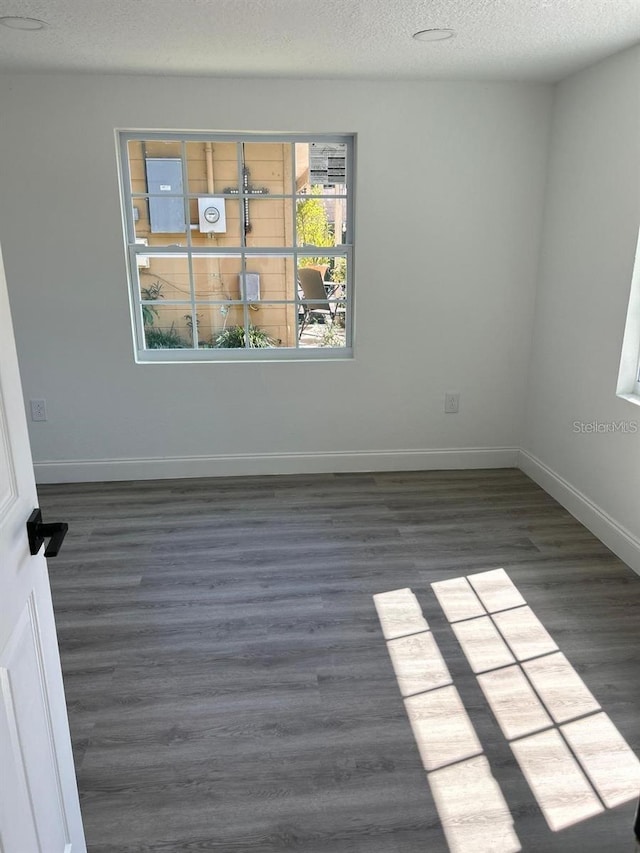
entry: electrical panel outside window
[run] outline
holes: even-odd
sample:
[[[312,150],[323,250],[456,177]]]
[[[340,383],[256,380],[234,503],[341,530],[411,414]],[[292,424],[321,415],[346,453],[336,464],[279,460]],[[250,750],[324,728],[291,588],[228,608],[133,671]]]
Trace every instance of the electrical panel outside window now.
[[[146,158],[146,164],[147,186],[148,186],[151,233],[186,233],[185,210],[184,208],[182,162],[180,158]]]

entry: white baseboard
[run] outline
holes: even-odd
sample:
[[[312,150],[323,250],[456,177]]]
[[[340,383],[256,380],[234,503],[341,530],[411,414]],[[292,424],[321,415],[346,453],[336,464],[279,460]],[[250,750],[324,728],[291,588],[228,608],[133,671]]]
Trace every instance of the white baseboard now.
[[[631,567],[636,573],[640,574],[640,540],[565,479],[551,469],[536,457],[524,450],[520,450],[518,467],[555,499],[619,557]]]
[[[89,482],[152,479],[284,474],[333,473],[408,470],[431,470],[517,467],[518,447],[498,447],[494,448],[462,448],[431,450],[410,449],[404,450],[270,454],[248,454],[159,458],[41,461],[33,463],[37,483]]]

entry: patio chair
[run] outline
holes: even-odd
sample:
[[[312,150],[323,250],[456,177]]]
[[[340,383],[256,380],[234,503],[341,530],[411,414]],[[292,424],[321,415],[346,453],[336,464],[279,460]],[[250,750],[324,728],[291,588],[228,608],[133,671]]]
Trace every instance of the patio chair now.
[[[298,280],[301,293],[301,299],[300,304],[302,311],[299,330],[299,338],[308,324],[314,319],[322,318],[323,323],[329,317],[332,321],[335,317],[335,305],[328,301],[325,285],[320,271],[312,267],[303,267],[298,269]]]

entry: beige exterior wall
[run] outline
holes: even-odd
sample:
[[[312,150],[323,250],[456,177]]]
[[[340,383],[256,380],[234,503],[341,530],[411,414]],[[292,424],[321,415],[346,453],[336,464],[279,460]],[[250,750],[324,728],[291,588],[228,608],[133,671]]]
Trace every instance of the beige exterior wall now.
[[[291,200],[268,197],[292,192],[292,160],[291,143],[245,143],[244,154],[252,186],[267,189],[269,193],[249,200],[250,231],[246,236],[246,246],[251,247],[291,247],[293,243],[293,214]],[[224,328],[244,324],[244,307],[231,303],[241,298],[241,257],[195,257],[193,265],[196,300],[205,300],[197,306],[199,341],[208,344]],[[249,307],[249,322],[267,333],[280,346],[296,346],[295,306],[269,304],[270,300],[294,300],[296,276],[291,259],[267,256],[247,258],[247,272],[260,274],[260,300]],[[173,328],[181,338],[190,341],[191,307],[189,271],[186,258],[149,257],[147,267],[140,267],[140,288],[147,289],[158,281],[162,286],[162,297],[155,309],[154,324],[162,328]],[[187,142],[188,193],[219,195],[230,187],[238,188],[238,164],[236,143]],[[193,246],[237,247],[241,244],[242,200],[227,198],[225,204],[226,232],[207,234],[200,233],[197,198],[190,201],[191,242]],[[132,193],[147,193],[145,157],[181,158],[181,142],[131,141],[129,147]],[[146,199],[133,199],[137,210],[136,237],[146,240],[149,246],[186,245],[185,233],[151,233],[148,205]],[[184,305],[163,305],[166,300],[184,300]]]

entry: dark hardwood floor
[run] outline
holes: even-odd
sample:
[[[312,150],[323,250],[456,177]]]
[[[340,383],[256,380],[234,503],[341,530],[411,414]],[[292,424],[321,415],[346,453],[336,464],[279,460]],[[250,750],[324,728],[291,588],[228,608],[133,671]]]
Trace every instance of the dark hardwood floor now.
[[[45,519],[69,521],[70,530],[60,555],[49,563],[83,814],[90,853],[176,853],[209,850],[225,853],[443,853],[449,849],[398,687],[371,596],[406,586],[414,591],[441,650],[511,813],[522,850],[542,853],[633,851],[631,802],[552,833],[486,701],[429,584],[502,566],[635,753],[640,751],[639,711],[640,579],[520,470],[498,470],[203,479],[47,486],[38,489]]]

